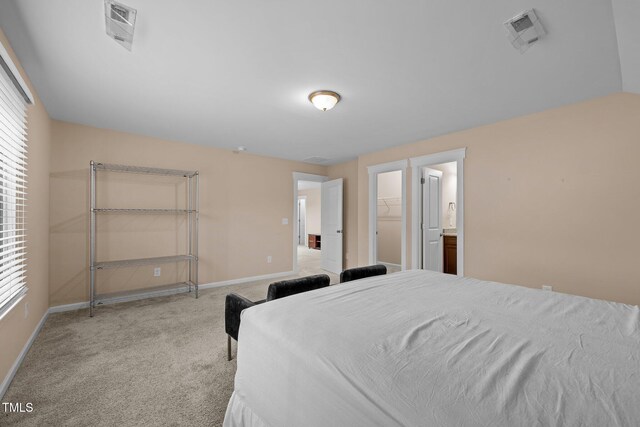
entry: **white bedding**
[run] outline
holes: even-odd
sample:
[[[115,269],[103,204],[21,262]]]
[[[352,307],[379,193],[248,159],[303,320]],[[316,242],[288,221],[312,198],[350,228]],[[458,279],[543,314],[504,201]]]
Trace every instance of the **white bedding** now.
[[[424,271],[409,271],[352,282],[280,299],[245,310],[242,315],[234,392],[226,413],[224,426],[306,426],[492,426],[541,425],[640,426],[640,311],[638,307]]]

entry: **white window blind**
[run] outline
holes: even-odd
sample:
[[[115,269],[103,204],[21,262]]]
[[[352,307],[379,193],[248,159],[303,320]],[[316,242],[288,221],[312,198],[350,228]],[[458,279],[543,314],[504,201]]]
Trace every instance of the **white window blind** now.
[[[26,292],[26,224],[25,219],[27,179],[26,103],[16,84],[16,79],[4,59],[0,57],[0,249],[0,317],[16,303]]]

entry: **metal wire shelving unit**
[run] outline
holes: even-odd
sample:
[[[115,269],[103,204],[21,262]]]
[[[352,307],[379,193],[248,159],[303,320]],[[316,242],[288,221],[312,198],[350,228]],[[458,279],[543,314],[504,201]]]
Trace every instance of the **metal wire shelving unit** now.
[[[108,296],[97,294],[96,271],[98,270],[133,267],[148,265],[178,262],[188,262],[188,277],[186,282],[182,282],[170,286],[188,286],[189,293],[194,288],[196,298],[198,298],[198,232],[199,210],[199,171],[190,171],[154,168],[102,163],[91,161],[90,166],[90,302],[90,316],[93,317],[96,303]],[[111,261],[96,261],[96,220],[97,214],[153,214],[186,215],[188,219],[187,232],[187,241],[188,253],[179,255],[134,259],[127,259]],[[109,208],[97,208],[96,200],[97,171],[101,171],[184,177],[187,181],[187,205],[185,209],[169,209]]]

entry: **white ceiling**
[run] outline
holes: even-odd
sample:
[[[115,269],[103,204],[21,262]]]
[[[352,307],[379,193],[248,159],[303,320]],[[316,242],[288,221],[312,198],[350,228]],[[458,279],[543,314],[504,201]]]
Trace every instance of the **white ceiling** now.
[[[621,67],[621,71],[624,91],[629,92],[640,93],[640,26],[637,24],[640,19],[640,1],[636,0],[612,0],[617,34]]]
[[[132,53],[105,36],[103,0],[3,0],[0,4],[0,23],[52,118],[169,139],[232,149],[243,144],[249,152],[297,160],[323,156],[329,165],[368,152],[616,92],[622,90],[621,72],[611,0],[447,0],[350,0],[251,0],[239,1],[193,0],[180,2],[161,0],[121,0],[139,11]],[[549,34],[523,55],[510,46],[502,22],[528,8],[535,8]],[[308,93],[320,89],[336,90],[344,99],[330,112],[317,111],[307,100]]]

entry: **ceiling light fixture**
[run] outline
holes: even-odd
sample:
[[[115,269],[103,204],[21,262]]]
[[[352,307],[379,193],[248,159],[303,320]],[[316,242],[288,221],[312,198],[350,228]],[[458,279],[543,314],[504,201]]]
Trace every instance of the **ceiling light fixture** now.
[[[333,91],[323,90],[319,90],[321,91],[316,91],[310,94],[308,98],[313,105],[319,110],[326,111],[331,109],[339,102],[341,98],[339,94]]]

